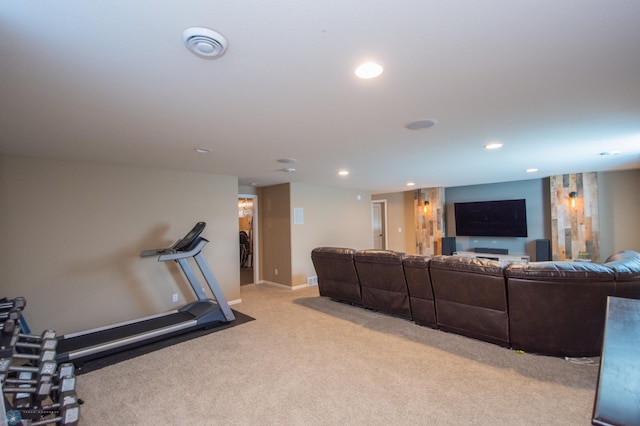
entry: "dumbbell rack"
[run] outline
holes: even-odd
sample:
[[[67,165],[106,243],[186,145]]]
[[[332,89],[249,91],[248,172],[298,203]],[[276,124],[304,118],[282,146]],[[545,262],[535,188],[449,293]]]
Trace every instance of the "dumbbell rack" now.
[[[0,298],[0,388],[3,400],[0,404],[0,426],[9,426],[20,425],[24,426],[57,425],[73,426],[79,423],[81,400],[77,397],[74,365],[70,363],[57,364],[57,340],[55,331],[47,330],[40,335],[31,335],[22,320],[22,311],[26,305],[25,298],[20,297],[13,299]]]

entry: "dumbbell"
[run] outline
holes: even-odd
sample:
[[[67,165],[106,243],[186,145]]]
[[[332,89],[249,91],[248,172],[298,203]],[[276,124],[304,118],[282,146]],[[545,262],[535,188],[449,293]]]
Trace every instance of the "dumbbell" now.
[[[57,347],[58,340],[54,338],[46,338],[37,343],[19,340],[20,335],[19,334],[12,337],[10,345],[15,347],[22,348],[34,349],[42,351],[52,350],[55,351]]]
[[[14,395],[13,402],[13,408],[18,410],[23,409],[27,409],[31,408],[31,394],[24,392],[19,392]],[[13,381],[20,382],[19,388],[28,388],[31,384],[26,382],[32,382],[32,372],[20,372],[17,379],[6,379],[4,383],[12,383]]]
[[[74,426],[78,425],[80,414],[80,405],[77,403],[73,404],[70,404],[66,406],[59,409],[59,416],[52,418],[44,419],[36,421],[29,423],[30,426],[42,426],[52,424],[56,424],[62,426]]]
[[[21,313],[21,310],[16,308],[11,308],[7,310],[1,310],[0,313],[0,321],[2,321],[8,319],[18,319]]]
[[[61,364],[56,375],[59,385],[54,387],[54,391],[51,395],[52,401],[56,401],[53,404],[40,407],[43,411],[63,408],[75,404],[81,404],[84,402],[77,397],[76,388],[76,382],[74,372],[74,365],[71,363]]]
[[[5,297],[4,300],[0,302],[0,310],[8,310],[14,308],[21,310],[25,309],[26,303],[26,299],[23,297],[17,297],[12,300],[7,300]]]
[[[55,332],[51,330],[47,330],[40,336],[19,333],[19,327],[14,330],[8,345],[4,341],[2,346],[6,346],[13,347],[15,353],[15,348],[24,348],[33,351],[55,351],[57,347],[58,341],[55,337]],[[5,353],[4,357],[9,357]]]
[[[63,363],[59,368],[55,376],[49,375],[40,375],[34,380],[33,373],[25,371],[20,372],[17,378],[5,378],[4,383],[8,385],[18,385],[17,387],[13,386],[6,386],[4,391],[14,393],[27,393],[34,394],[34,400],[39,401],[44,399],[49,395],[55,400],[71,392],[75,393],[76,383],[76,378],[74,374],[74,366],[70,363]],[[51,378],[56,378],[53,383]]]
[[[47,339],[55,339],[56,337],[56,332],[53,330],[44,330],[41,335],[40,335],[21,333],[18,334],[18,337],[25,340],[30,340],[41,341]]]
[[[52,401],[58,401],[53,405],[62,406],[67,405],[73,402],[81,403],[77,397],[76,392],[76,379],[75,375],[68,375],[58,380],[58,385],[53,387],[53,391],[51,395]]]
[[[15,321],[10,320],[0,324],[0,358],[9,358],[13,355],[14,349],[11,343],[14,335],[19,331],[19,327]]]
[[[38,381],[47,381],[47,378],[51,378],[56,372],[57,368],[57,364],[55,360],[42,362],[38,367],[24,366],[18,366],[12,365],[12,360],[9,358],[2,358],[0,361],[0,383],[4,382],[10,372],[25,372],[36,373]]]
[[[75,405],[79,405],[83,402],[77,397],[76,391],[66,393],[58,399],[55,403],[48,405],[44,405],[39,408],[40,411],[47,412],[56,411],[60,412],[63,408]]]
[[[4,386],[2,390],[6,393],[10,393],[19,394],[24,399],[21,394],[30,394],[33,402],[39,403],[50,397],[56,400],[71,393],[75,394],[76,382],[75,376],[64,377],[59,384],[55,385],[50,381],[37,381],[33,386],[27,383],[16,386]],[[25,381],[33,381],[29,379]]]
[[[0,322],[0,330],[4,333],[9,333],[13,332],[14,329],[16,324],[18,323],[18,319],[16,318],[8,318],[10,319],[5,319],[1,321]]]
[[[45,330],[41,335],[37,335],[20,333],[19,327],[15,327],[9,346],[20,347],[44,351],[49,350],[56,350],[58,342],[56,338],[56,332],[52,330]]]
[[[46,355],[47,359],[40,362],[37,367],[22,365],[12,365],[12,358],[0,358],[0,383],[3,383],[8,380],[13,380],[13,383],[21,379],[10,379],[9,374],[13,372],[20,373],[34,373],[37,375],[36,382],[50,382],[52,378],[56,373],[58,365],[55,359],[55,352],[53,352],[53,359],[49,359],[52,355]],[[29,380],[34,380],[30,378]]]
[[[8,337],[10,337],[20,332],[20,313],[16,311],[11,311],[0,318],[0,337],[3,341]],[[4,343],[3,346],[7,346]]]
[[[34,385],[43,380],[48,381],[53,378],[55,383],[59,384],[65,377],[75,377],[75,366],[71,363],[62,363],[58,368],[56,374],[51,376],[47,375],[41,376],[37,379],[33,379],[33,373],[29,372],[20,372],[18,378],[8,378],[4,380],[4,383],[9,384],[21,384]]]
[[[73,363],[62,363],[58,368],[57,374],[56,374],[58,382],[63,378],[69,376],[75,376],[75,367]]]
[[[55,385],[51,382],[42,382],[38,384],[38,395],[52,395],[52,399],[57,400],[61,396],[70,392],[75,392],[76,386],[76,376],[66,376],[61,379],[57,385]]]
[[[14,348],[13,359],[34,361],[39,364],[44,362],[51,361],[55,360],[57,356],[57,352],[54,350],[45,350],[38,354],[28,354],[16,353]]]
[[[5,311],[0,312],[0,322],[10,321],[8,320],[18,321],[21,311],[12,308],[11,310]]]

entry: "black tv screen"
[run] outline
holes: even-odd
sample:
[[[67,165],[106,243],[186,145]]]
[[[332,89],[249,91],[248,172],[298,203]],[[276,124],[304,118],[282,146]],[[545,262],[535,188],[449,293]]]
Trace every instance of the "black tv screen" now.
[[[525,199],[519,199],[517,200],[509,200],[474,202],[454,203],[456,234],[458,236],[515,237],[527,237],[527,230],[526,207]]]

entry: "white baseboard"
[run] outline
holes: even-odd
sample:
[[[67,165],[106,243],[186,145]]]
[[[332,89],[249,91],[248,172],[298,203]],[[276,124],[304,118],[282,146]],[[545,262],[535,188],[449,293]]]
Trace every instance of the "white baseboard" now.
[[[293,291],[298,290],[309,287],[309,285],[307,284],[303,284],[295,286],[289,286],[278,283],[276,283],[268,281],[261,281],[261,282],[257,284],[265,284]]]

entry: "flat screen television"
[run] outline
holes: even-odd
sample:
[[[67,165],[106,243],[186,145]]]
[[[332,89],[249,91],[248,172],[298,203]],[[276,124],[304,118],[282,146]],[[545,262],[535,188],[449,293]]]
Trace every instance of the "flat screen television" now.
[[[515,200],[508,200],[473,202],[454,203],[456,234],[458,236],[515,237],[527,237],[526,203],[524,198]]]

